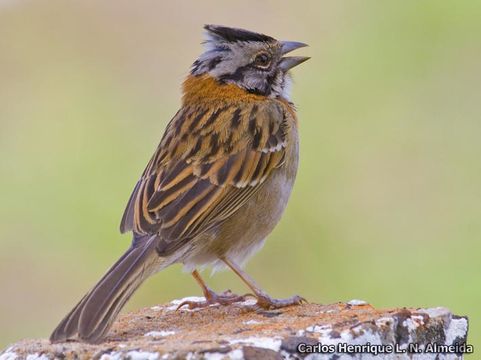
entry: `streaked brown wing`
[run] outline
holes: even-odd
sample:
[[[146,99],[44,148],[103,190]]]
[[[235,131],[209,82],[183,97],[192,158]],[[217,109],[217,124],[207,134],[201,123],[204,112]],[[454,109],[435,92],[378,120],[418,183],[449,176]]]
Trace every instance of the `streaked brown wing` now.
[[[288,124],[284,104],[274,100],[265,100],[249,105],[240,103],[227,106],[221,105],[207,109],[200,107],[186,107],[180,110],[169,124],[163,139],[136,186],[125,211],[121,225],[122,232],[132,230],[138,235],[158,233],[166,245],[165,251],[174,250],[193,237],[224,220],[242,206],[257,190],[273,170],[282,163],[286,144],[285,136]]]

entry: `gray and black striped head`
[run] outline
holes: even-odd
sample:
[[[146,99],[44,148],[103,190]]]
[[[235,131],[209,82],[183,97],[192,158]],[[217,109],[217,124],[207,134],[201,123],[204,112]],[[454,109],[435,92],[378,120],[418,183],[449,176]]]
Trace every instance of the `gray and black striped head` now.
[[[193,64],[191,72],[194,75],[208,74],[222,83],[229,83],[234,84],[250,92],[272,97],[283,97],[288,99],[288,95],[290,79],[288,72],[291,68],[309,59],[308,57],[289,57],[283,56],[294,50],[308,45],[299,42],[279,41],[269,36],[245,30],[215,25],[205,25],[207,38],[204,43],[206,50]]]

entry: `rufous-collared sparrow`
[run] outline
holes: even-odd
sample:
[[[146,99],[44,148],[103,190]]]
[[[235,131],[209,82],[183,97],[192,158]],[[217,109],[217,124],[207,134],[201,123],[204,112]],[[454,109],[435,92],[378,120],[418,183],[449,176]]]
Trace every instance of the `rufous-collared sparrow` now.
[[[298,42],[279,41],[269,36],[240,29],[206,24],[205,50],[193,64],[191,71],[183,85],[182,106],[167,126],[161,142],[136,185],[130,198],[121,222],[121,232],[133,231],[132,245],[61,322],[50,337],[51,342],[61,342],[71,338],[91,343],[101,342],[121,309],[134,292],[147,277],[174,263],[183,263],[201,286],[206,299],[203,303],[183,303],[191,308],[214,303],[229,304],[246,298],[227,292],[218,295],[206,286],[197,270],[209,265],[215,268],[229,267],[249,286],[257,300],[257,306],[264,308],[277,308],[301,303],[305,300],[297,295],[287,299],[274,299],[268,296],[240,267],[263,243],[280,219],[288,201],[295,180],[298,164],[298,129],[294,106],[289,99],[290,78],[289,69],[309,59],[305,57],[287,57],[283,55],[306,45]]]

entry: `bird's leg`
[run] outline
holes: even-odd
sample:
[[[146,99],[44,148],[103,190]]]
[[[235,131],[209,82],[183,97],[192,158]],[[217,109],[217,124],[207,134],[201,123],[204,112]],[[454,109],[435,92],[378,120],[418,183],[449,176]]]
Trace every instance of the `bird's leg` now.
[[[276,299],[272,298],[260,288],[252,278],[246,273],[236,264],[230,260],[226,258],[220,259],[239,276],[243,281],[254,293],[257,299],[257,303],[256,305],[264,309],[275,309],[295,305],[299,305],[303,303],[308,303],[305,299],[297,295],[291,297],[286,299]]]
[[[180,304],[177,308],[177,310],[184,306],[188,306],[189,309],[200,308],[207,307],[214,304],[229,305],[236,302],[240,302],[245,301],[247,296],[255,296],[251,294],[247,294],[242,296],[234,294],[229,290],[226,291],[220,294],[216,293],[207,286],[204,281],[201,277],[197,270],[192,271],[192,275],[197,282],[200,286],[203,292],[204,296],[206,300],[201,302],[189,301],[185,301]]]

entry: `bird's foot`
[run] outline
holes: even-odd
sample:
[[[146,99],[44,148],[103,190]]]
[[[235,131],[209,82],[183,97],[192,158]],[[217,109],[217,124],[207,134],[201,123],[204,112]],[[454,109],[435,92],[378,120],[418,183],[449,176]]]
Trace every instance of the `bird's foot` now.
[[[178,306],[176,310],[178,310],[186,305],[190,310],[208,307],[212,305],[218,305],[227,306],[238,302],[242,302],[246,301],[248,297],[255,297],[253,294],[237,295],[228,290],[220,294],[218,294],[211,290],[208,291],[205,301],[198,302],[194,301],[184,301]]]
[[[306,299],[300,296],[296,295],[289,298],[283,299],[276,299],[272,298],[266,294],[257,294],[257,302],[255,306],[267,310],[277,309],[281,308],[296,305],[300,305],[306,303],[308,303]]]

